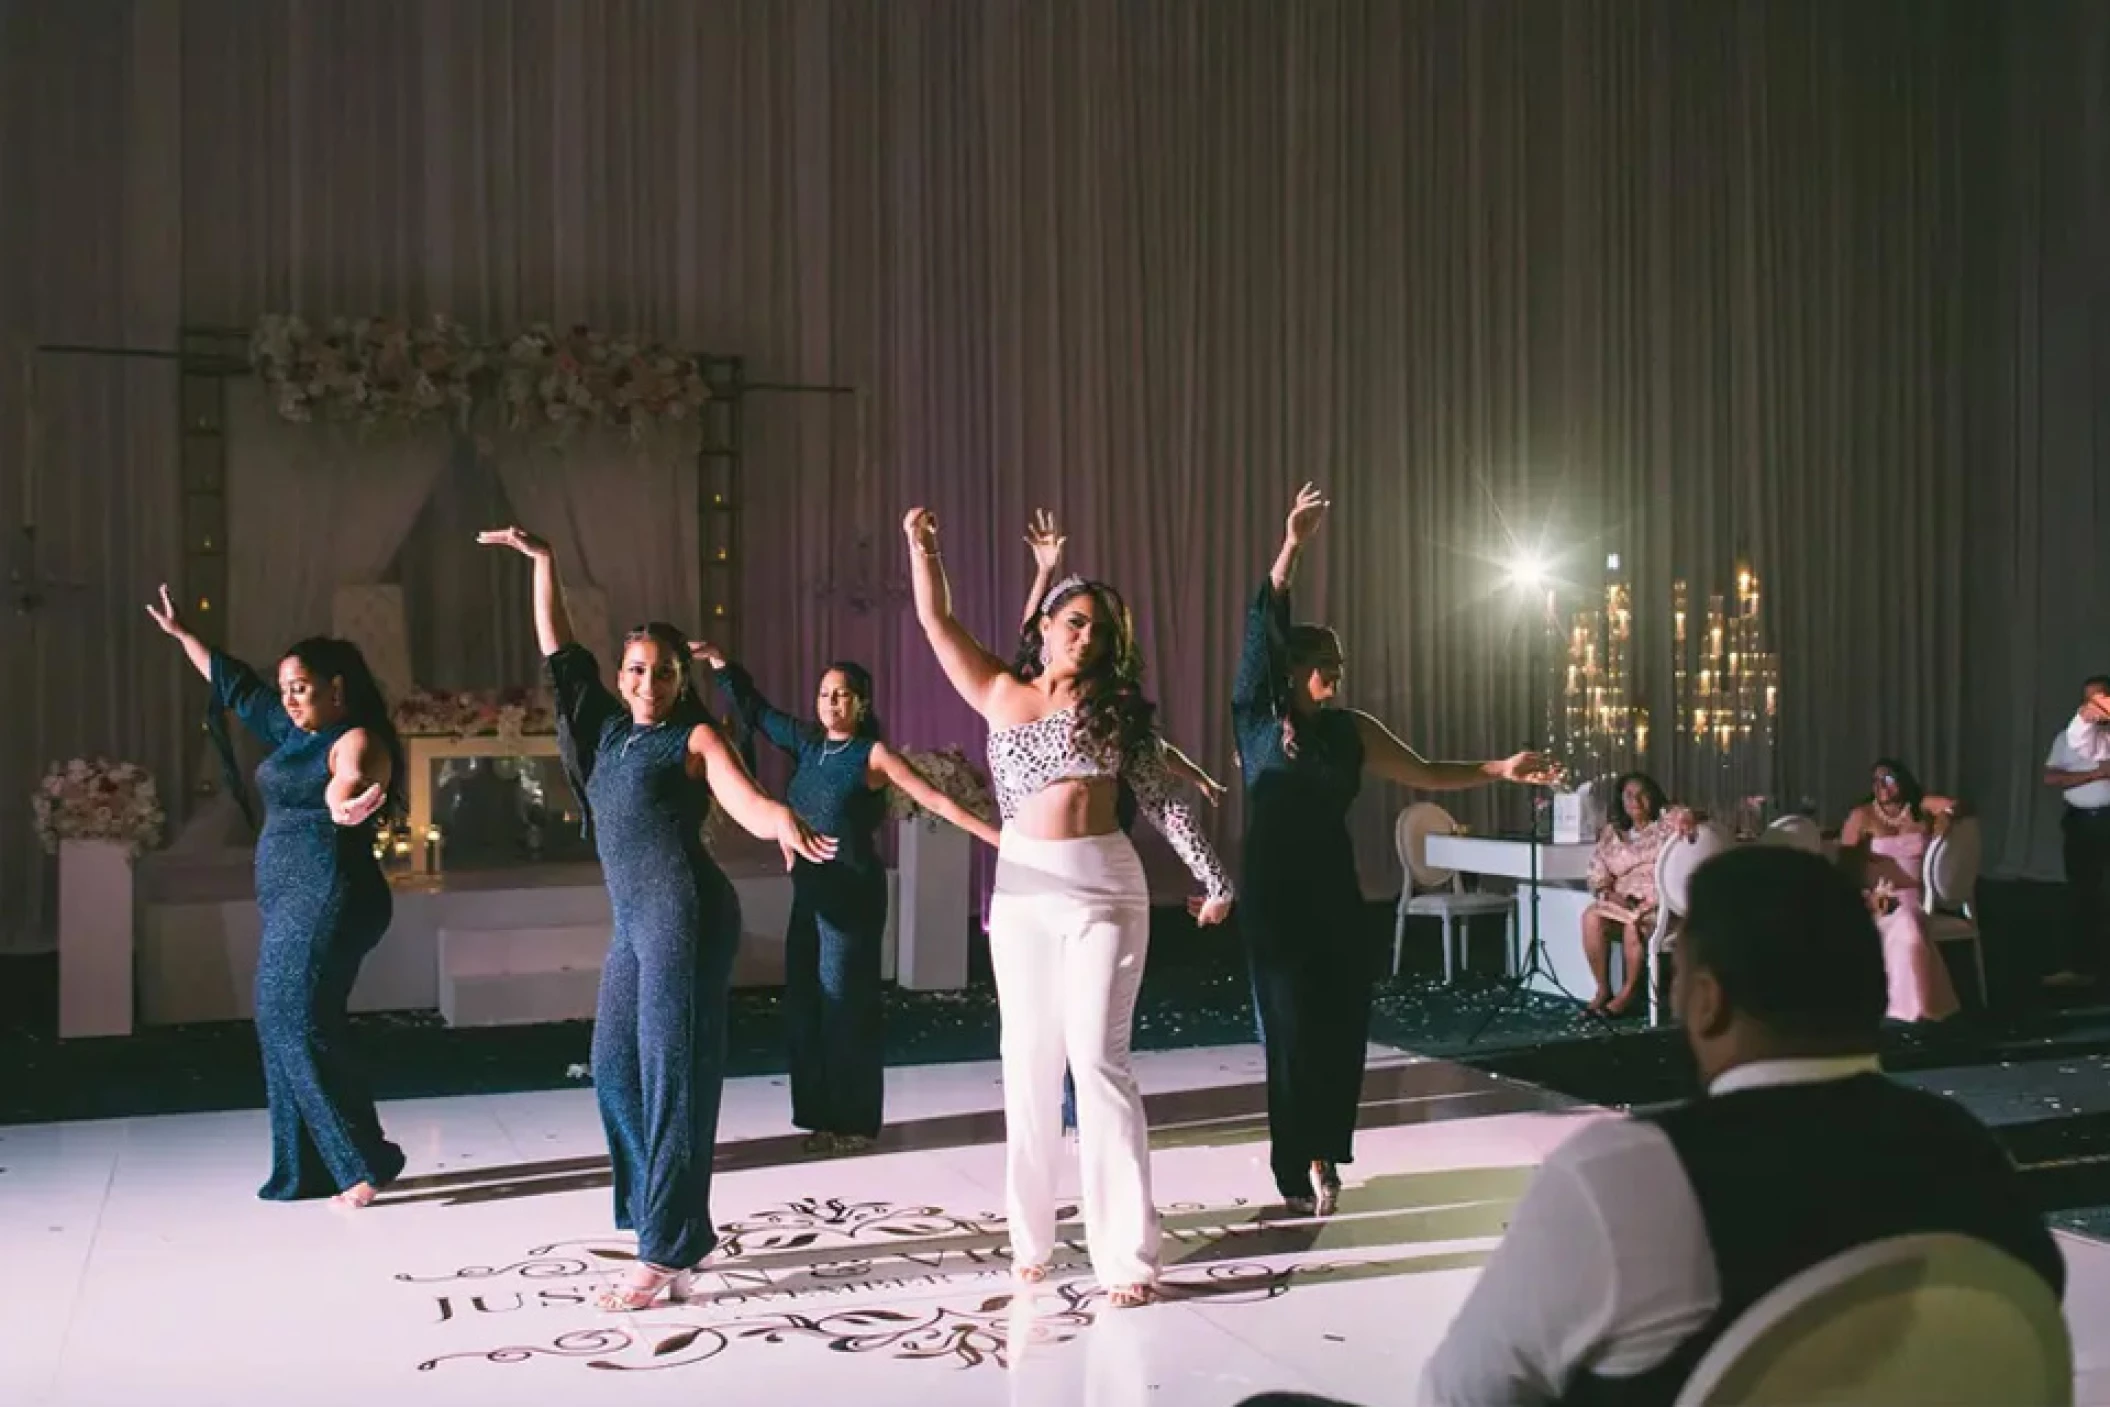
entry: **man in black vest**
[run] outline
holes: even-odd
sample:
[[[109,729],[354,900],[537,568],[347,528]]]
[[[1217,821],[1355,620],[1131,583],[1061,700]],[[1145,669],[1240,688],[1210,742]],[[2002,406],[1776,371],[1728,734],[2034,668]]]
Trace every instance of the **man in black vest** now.
[[[1983,1239],[2017,1257],[2062,1293],[2064,1261],[2003,1150],[1969,1114],[1945,1099],[1894,1083],[1880,1073],[1875,1054],[1887,990],[1879,936],[1858,892],[1823,859],[1786,847],[1749,846],[1711,860],[1695,874],[1672,997],[1708,1095],[1657,1116],[1600,1121],[1578,1132],[1547,1159],[1422,1380],[1422,1400],[1443,1407],[1552,1403],[1669,1404],[1711,1343],[1746,1307],[1798,1272],[1864,1243],[1917,1232],[1954,1232]]]

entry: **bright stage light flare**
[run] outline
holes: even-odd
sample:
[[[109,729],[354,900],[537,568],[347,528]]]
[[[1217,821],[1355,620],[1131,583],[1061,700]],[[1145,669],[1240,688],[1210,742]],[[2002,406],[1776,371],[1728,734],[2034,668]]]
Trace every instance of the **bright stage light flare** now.
[[[1511,584],[1526,588],[1535,589],[1545,584],[1549,577],[1548,564],[1537,556],[1527,554],[1512,560],[1509,566]]]

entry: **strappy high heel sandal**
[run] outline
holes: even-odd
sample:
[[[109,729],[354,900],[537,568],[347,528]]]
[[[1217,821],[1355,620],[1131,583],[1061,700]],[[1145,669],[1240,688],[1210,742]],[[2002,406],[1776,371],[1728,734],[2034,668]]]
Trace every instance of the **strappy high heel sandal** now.
[[[370,1206],[378,1195],[378,1189],[368,1182],[363,1181],[342,1190],[331,1198],[332,1203],[339,1207],[352,1210],[362,1209]]]
[[[1107,1291],[1107,1299],[1110,1309],[1133,1309],[1143,1307],[1152,1302],[1157,1296],[1156,1288],[1147,1282],[1110,1287]]]
[[[1320,1217],[1330,1217],[1337,1211],[1341,1189],[1341,1183],[1336,1165],[1330,1162],[1314,1161],[1311,1170],[1311,1179],[1313,1190],[1313,1215]]]
[[[1011,1271],[1013,1275],[1021,1284],[1036,1285],[1043,1283],[1048,1277],[1051,1267],[1047,1262],[1014,1264]]]
[[[624,1285],[598,1290],[593,1301],[596,1308],[609,1313],[632,1313],[647,1310],[663,1299],[669,1303],[678,1303],[687,1299],[695,1277],[692,1270],[670,1270],[639,1262]]]

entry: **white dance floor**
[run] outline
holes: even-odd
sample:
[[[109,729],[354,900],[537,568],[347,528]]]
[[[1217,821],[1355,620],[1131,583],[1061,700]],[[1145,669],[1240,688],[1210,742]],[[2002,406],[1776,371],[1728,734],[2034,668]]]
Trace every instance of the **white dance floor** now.
[[[1156,1134],[1156,1194],[1167,1211],[1167,1303],[1109,1312],[1079,1257],[1029,1295],[1011,1283],[1003,1256],[1001,1127],[995,1067],[970,1064],[889,1072],[890,1139],[869,1157],[812,1161],[800,1155],[780,1078],[728,1086],[714,1205],[729,1242],[690,1302],[631,1316],[603,1316],[587,1304],[591,1289],[621,1274],[634,1243],[610,1229],[605,1161],[590,1090],[398,1102],[383,1117],[411,1159],[407,1180],[365,1213],[255,1201],[268,1147],[262,1111],[0,1128],[0,1403],[116,1407],[282,1403],[306,1407],[607,1401],[696,1404],[1089,1404],[1093,1407],[1222,1407],[1265,1389],[1297,1389],[1373,1405],[1403,1402],[1538,1160],[1594,1111],[1456,1066],[1377,1049],[1342,1214],[1324,1223],[1281,1219],[1265,1169],[1257,1049],[1237,1047],[1140,1056]],[[2110,1407],[2110,1246],[2065,1236],[2083,1404]]]

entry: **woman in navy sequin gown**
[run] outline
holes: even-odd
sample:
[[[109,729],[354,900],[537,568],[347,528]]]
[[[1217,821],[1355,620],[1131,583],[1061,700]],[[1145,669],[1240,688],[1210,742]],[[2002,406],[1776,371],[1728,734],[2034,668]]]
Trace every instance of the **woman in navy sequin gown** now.
[[[1466,789],[1497,781],[1540,781],[1545,765],[1530,753],[1486,763],[1430,762],[1420,758],[1371,715],[1334,706],[1343,676],[1343,653],[1336,633],[1321,625],[1291,623],[1289,590],[1298,560],[1330,504],[1308,484],[1294,501],[1278,556],[1249,606],[1233,698],[1233,720],[1246,792],[1241,921],[1267,1071],[1271,1166],[1279,1194],[1296,1213],[1330,1215],[1340,1190],[1339,1164],[1351,1161],[1375,975],[1347,816],[1366,774],[1424,791]]]
[[[887,913],[885,870],[877,846],[889,785],[901,788],[917,805],[995,847],[999,831],[934,788],[882,740],[870,675],[861,665],[844,660],[827,665],[819,682],[814,720],[800,720],[772,706],[746,672],[709,644],[697,644],[695,656],[713,670],[722,695],[750,733],[758,733],[794,760],[786,799],[803,822],[838,841],[835,856],[823,865],[802,861],[794,868],[794,903],[787,935],[785,1010],[794,1125],[808,1131],[807,1152],[855,1153],[871,1145],[883,1121],[882,950]]]
[[[384,935],[392,917],[392,896],[373,852],[373,818],[387,806],[400,811],[405,775],[401,747],[381,693],[358,649],[347,641],[317,637],[295,644],[278,663],[275,689],[246,665],[207,646],[183,624],[165,586],[149,613],[212,685],[214,730],[236,795],[241,795],[219,716],[232,711],[271,751],[255,774],[266,812],[256,851],[256,890],[262,925],[254,1005],[272,1132],[272,1169],[258,1196],[274,1201],[333,1196],[342,1206],[363,1207],[404,1169],[404,1154],[383,1135],[370,1090],[350,1051],[346,1003],[362,962]]]
[[[533,600],[538,641],[555,690],[560,750],[595,840],[612,903],[613,931],[602,979],[592,1050],[593,1080],[611,1155],[616,1224],[637,1234],[639,1262],[625,1283],[596,1295],[598,1308],[631,1313],[686,1294],[692,1271],[717,1244],[708,1199],[725,1059],[728,985],[740,931],[739,905],[732,885],[703,847],[702,832],[714,798],[744,830],[778,842],[787,860],[825,861],[836,848],[759,790],[691,688],[687,642],[673,627],[658,623],[633,629],[624,640],[616,693],[604,687],[592,654],[574,641],[548,544],[516,527],[479,535],[479,542],[519,551],[534,563]]]

